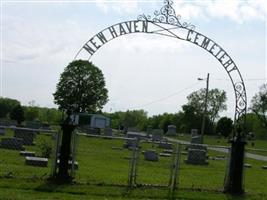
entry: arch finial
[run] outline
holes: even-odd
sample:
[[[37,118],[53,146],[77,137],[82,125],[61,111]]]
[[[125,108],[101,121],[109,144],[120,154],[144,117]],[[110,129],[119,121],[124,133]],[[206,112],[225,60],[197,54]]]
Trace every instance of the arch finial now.
[[[189,23],[185,22],[181,22],[181,17],[180,15],[176,15],[176,12],[174,8],[173,7],[173,0],[164,0],[164,4],[162,8],[159,10],[154,11],[154,15],[153,17],[149,15],[142,15],[138,16],[138,20],[145,20],[157,23],[164,23],[177,26],[182,28],[186,28],[192,30],[196,29],[195,28],[195,26]]]

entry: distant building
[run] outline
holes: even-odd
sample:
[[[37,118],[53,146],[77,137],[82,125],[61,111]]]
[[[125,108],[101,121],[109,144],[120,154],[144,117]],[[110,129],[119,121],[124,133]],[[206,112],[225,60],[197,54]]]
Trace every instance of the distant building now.
[[[88,126],[92,128],[106,128],[110,127],[111,122],[110,118],[107,117],[103,115],[99,114],[94,114],[82,113],[78,113],[80,114],[75,114],[71,116],[72,119],[74,124],[76,125],[83,126]]]

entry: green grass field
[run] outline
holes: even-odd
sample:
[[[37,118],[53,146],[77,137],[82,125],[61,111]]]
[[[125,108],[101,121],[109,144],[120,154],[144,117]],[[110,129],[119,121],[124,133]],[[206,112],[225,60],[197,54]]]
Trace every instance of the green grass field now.
[[[79,164],[79,168],[76,172],[75,183],[70,185],[55,185],[46,181],[50,174],[51,170],[51,158],[49,161],[49,167],[44,168],[27,166],[23,157],[19,155],[19,151],[0,149],[0,199],[12,200],[51,199],[153,199],[168,199],[169,195],[169,190],[165,187],[147,187],[135,188],[132,190],[127,189],[127,183],[129,168],[129,159],[133,153],[127,149],[112,149],[112,147],[122,147],[125,141],[110,139],[98,139],[79,135],[78,139],[77,160]],[[252,168],[245,169],[245,186],[246,194],[242,197],[233,197],[222,193],[224,179],[227,162],[227,156],[225,160],[208,160],[209,165],[205,166],[197,166],[185,164],[186,155],[182,155],[179,176],[179,189],[175,194],[174,198],[179,199],[213,199],[218,200],[253,199],[258,200],[267,199],[267,171],[260,168],[267,163],[246,158],[246,163],[252,164]],[[137,184],[144,184],[167,186],[169,182],[171,158],[167,157],[160,157],[159,162],[153,162],[145,161],[140,151],[137,173]],[[38,144],[45,141],[53,146],[54,142],[49,135],[39,134],[36,139],[36,146],[26,147],[27,150],[35,150],[40,156],[41,152]],[[158,152],[163,151],[156,146],[150,143],[142,144],[141,151],[148,149],[152,149]],[[220,153],[213,151],[208,151],[209,157],[220,156],[226,156],[226,154]]]

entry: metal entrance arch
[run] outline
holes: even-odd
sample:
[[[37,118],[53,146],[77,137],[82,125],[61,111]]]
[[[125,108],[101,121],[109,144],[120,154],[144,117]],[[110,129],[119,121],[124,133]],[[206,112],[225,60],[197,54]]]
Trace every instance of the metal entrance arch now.
[[[84,56],[90,60],[95,53],[105,44],[118,37],[134,33],[156,34],[164,36],[170,37],[189,42],[205,50],[218,60],[230,78],[235,94],[235,110],[234,121],[235,126],[233,134],[231,151],[230,164],[225,180],[225,191],[232,193],[244,193],[243,184],[243,174],[244,152],[245,138],[246,134],[245,125],[245,120],[247,108],[247,98],[245,86],[243,79],[239,70],[235,63],[227,52],[213,40],[195,30],[195,26],[189,23],[180,21],[181,16],[177,15],[172,6],[174,1],[170,0],[164,0],[164,6],[158,11],[154,11],[154,16],[146,15],[142,15],[138,16],[137,20],[125,21],[108,27],[98,33],[88,40],[78,52],[73,60],[84,58]]]
[[[238,68],[230,56],[221,46],[211,39],[195,30],[195,26],[185,22],[181,24],[180,19],[181,17],[176,15],[175,11],[172,6],[173,2],[171,1],[165,0],[164,5],[159,11],[155,11],[154,17],[144,15],[140,15],[137,20],[125,21],[111,26],[101,31],[88,40],[78,52],[74,59],[77,60],[82,55],[86,55],[89,61],[103,45],[116,38],[122,36],[129,34],[138,33],[155,34],[170,37],[189,42],[200,47],[205,50],[218,60],[228,75],[232,83],[235,95],[235,111],[234,120],[236,125],[242,125],[239,127],[244,127],[246,110],[247,110],[247,98],[244,81]],[[239,131],[234,131],[234,136],[243,137],[245,136],[245,132],[243,129],[242,133]]]

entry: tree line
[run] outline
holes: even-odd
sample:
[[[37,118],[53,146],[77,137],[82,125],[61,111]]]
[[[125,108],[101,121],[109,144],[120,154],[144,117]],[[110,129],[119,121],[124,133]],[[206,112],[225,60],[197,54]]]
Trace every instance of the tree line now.
[[[54,102],[59,106],[59,110],[54,108],[43,108],[36,106],[34,102],[30,102],[28,106],[22,106],[18,100],[6,98],[0,98],[0,118],[6,118],[15,120],[19,123],[25,120],[30,121],[39,121],[51,124],[59,124],[62,119],[63,112],[70,111],[73,113],[85,112],[90,113],[102,113],[102,108],[108,101],[108,91],[105,85],[105,80],[103,74],[100,69],[90,62],[82,60],[78,60],[70,63],[61,75],[54,94]],[[118,128],[123,126],[125,128],[135,127],[139,130],[144,131],[149,128],[158,129],[163,129],[166,133],[168,125],[175,125],[177,128],[177,132],[188,133],[193,129],[201,130],[201,124],[204,112],[206,91],[203,89],[191,93],[187,97],[187,103],[183,105],[181,110],[173,114],[167,113],[148,117],[147,112],[143,110],[135,110],[123,112],[105,113],[111,118],[112,124],[112,128]],[[220,117],[220,113],[227,109],[226,102],[227,99],[225,91],[216,88],[209,90],[207,98],[207,108],[204,134],[215,135],[220,134],[226,137],[231,133],[233,126],[233,121],[227,117]],[[258,138],[267,137],[267,84],[263,84],[259,91],[253,98],[247,116],[247,132],[254,132]]]
[[[29,102],[29,106],[23,106],[18,100],[9,98],[0,98],[0,119],[11,120],[15,120],[19,124],[20,124],[24,121],[34,121],[38,122],[47,123],[51,125],[59,124],[62,120],[62,111],[59,110],[55,108],[38,107],[40,106],[36,105],[35,105],[34,101]]]

